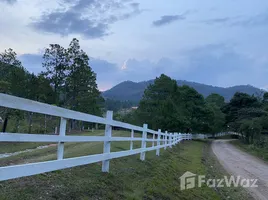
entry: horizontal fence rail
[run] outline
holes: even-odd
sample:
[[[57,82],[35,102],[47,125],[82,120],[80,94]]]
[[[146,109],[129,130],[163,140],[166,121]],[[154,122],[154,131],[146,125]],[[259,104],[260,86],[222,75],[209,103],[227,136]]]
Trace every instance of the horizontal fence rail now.
[[[234,135],[241,136],[241,134],[234,132],[220,132],[222,133],[210,134],[192,134],[192,138],[190,139],[206,139],[216,137],[221,137],[229,135]]]
[[[58,143],[57,156],[57,160],[27,164],[0,167],[0,181],[39,174],[42,173],[74,167],[98,162],[102,162],[102,172],[109,172],[109,163],[111,159],[138,154],[140,154],[140,159],[145,160],[146,156],[146,152],[156,150],[156,155],[159,156],[161,148],[170,148],[183,140],[190,140],[193,138],[193,134],[171,133],[166,131],[163,133],[160,129],[157,131],[149,129],[146,123],[141,127],[113,120],[113,111],[107,111],[106,118],[96,116],[66,109],[42,103],[5,94],[0,93],[0,106],[8,108],[16,109],[31,112],[60,117],[60,126],[59,135],[48,135],[17,133],[0,133],[0,142],[45,142]],[[66,127],[68,119],[72,119],[87,122],[97,123],[105,125],[105,136],[66,136]],[[103,154],[98,154],[64,159],[64,143],[68,142],[74,142],[78,143],[87,142],[103,142]],[[111,152],[111,143],[116,141],[130,141],[130,150],[117,152]],[[131,137],[113,137],[112,132],[112,127],[118,127],[131,130]],[[133,149],[133,141],[141,141],[141,148],[137,149]],[[142,132],[142,137],[134,137],[134,131]],[[152,147],[148,147],[148,142],[152,143]],[[153,138],[147,138],[149,133]]]

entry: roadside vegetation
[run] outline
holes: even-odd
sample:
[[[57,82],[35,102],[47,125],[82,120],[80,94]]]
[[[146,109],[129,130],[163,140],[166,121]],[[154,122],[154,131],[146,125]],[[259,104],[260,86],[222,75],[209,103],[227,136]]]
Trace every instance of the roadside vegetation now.
[[[251,144],[247,144],[242,142],[238,140],[234,140],[236,141],[231,141],[231,143],[240,149],[248,153],[261,159],[265,161],[268,161],[268,148],[266,147],[260,147],[257,145]]]
[[[239,141],[233,142],[235,144],[248,152],[258,156],[266,160],[268,159],[268,139],[267,135],[268,131],[268,93],[264,93],[262,97],[251,96],[241,93],[236,93],[229,103],[224,106],[223,110],[226,114],[226,124],[229,130],[237,132],[240,134]]]

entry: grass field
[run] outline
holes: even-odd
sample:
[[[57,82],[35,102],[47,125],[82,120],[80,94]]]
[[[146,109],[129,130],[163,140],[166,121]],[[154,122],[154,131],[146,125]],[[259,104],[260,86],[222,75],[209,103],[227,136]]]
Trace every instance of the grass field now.
[[[65,199],[69,200],[74,199],[80,200],[97,199],[138,199],[157,199],[161,200],[186,199],[241,199],[239,197],[243,197],[244,192],[240,189],[226,188],[222,190],[216,190],[205,186],[189,190],[181,191],[179,177],[187,171],[197,174],[206,175],[210,177],[218,177],[225,173],[221,168],[218,169],[217,162],[211,153],[209,143],[202,141],[186,141],[170,149],[160,151],[160,157],[155,156],[155,151],[146,153],[146,161],[139,161],[139,155],[132,156],[111,160],[110,167],[110,173],[101,173],[101,163],[94,164],[42,174],[34,176],[21,178],[13,180],[0,182],[0,200],[10,200],[17,199],[21,200],[42,199]],[[56,159],[56,145],[51,147],[6,158],[0,159],[0,165],[5,166],[11,164],[27,163],[32,162]],[[70,157],[93,154],[102,152],[102,144],[98,143],[70,143],[65,145],[65,157]],[[129,142],[117,142],[112,144],[112,151],[120,151],[129,149]],[[130,133],[115,131],[114,134],[120,136],[129,136]],[[140,142],[135,142],[133,147],[140,148]],[[101,132],[96,134],[102,134]]]

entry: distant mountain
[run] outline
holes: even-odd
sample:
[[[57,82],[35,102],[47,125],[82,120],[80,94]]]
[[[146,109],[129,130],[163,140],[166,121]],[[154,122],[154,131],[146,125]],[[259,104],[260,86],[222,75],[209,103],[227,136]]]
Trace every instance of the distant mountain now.
[[[144,91],[147,87],[147,86],[151,84],[155,81],[154,80],[151,80],[142,82],[135,83],[137,82],[127,81],[123,82],[104,92],[103,91],[103,96],[106,98],[123,101],[127,101],[127,100],[136,102],[140,101],[143,95]],[[260,95],[263,93],[263,90],[257,88],[250,85],[243,85],[225,88],[221,87],[217,87],[193,82],[178,80],[177,81],[178,85],[187,85],[194,88],[195,89],[205,97],[206,97],[212,93],[216,93],[221,95],[226,99],[224,100],[229,101],[233,96],[236,92],[241,92],[249,94]]]

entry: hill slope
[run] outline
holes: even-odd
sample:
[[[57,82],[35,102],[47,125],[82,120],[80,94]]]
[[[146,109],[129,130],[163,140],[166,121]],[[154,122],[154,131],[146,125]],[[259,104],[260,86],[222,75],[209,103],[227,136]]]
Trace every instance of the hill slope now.
[[[154,80],[150,80],[148,81],[141,82],[135,83],[137,82],[127,81],[123,82],[104,92],[103,91],[103,96],[106,98],[114,99],[115,100],[126,101],[126,100],[138,102],[142,97],[145,89],[146,89],[149,84],[153,83]],[[187,85],[194,88],[195,89],[205,97],[206,97],[212,93],[217,93],[221,95],[225,98],[226,101],[229,101],[233,96],[236,92],[243,92],[252,95],[252,94],[259,95],[263,93],[261,89],[254,87],[250,85],[243,85],[225,88],[212,86],[198,83],[179,80],[177,81],[178,85]]]

